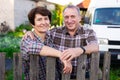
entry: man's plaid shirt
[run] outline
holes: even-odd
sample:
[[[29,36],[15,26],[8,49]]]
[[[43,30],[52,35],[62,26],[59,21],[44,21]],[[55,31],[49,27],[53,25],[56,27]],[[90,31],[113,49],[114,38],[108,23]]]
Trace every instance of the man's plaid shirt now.
[[[41,39],[42,38],[38,37],[34,32],[34,38],[36,39],[32,40],[29,36],[27,38],[23,38],[21,42],[21,52],[23,55],[22,59],[23,57],[23,68],[24,66],[23,70],[24,68],[23,72],[24,70],[25,80],[30,80],[29,72],[30,66],[30,58],[29,57],[30,53],[37,55],[39,55],[39,54],[41,50],[44,45],[44,44]],[[39,59],[39,75],[38,73],[39,77],[39,80],[46,80],[46,67],[45,69],[46,66],[45,57],[40,56]]]
[[[49,44],[49,42],[52,42],[54,48],[58,50],[62,51],[69,48],[74,48],[82,46],[81,43],[81,39],[84,39],[86,44],[86,45],[92,43],[97,43],[97,40],[95,32],[93,30],[86,27],[79,27],[76,32],[74,36],[70,36],[70,35],[67,30],[66,27],[57,27],[59,28],[54,28],[51,30],[50,31],[47,36],[47,44]],[[72,65],[74,66],[72,74],[75,75],[76,75],[76,68],[75,68],[77,65],[77,59],[76,57],[73,61],[72,59]],[[58,72],[62,73],[61,72],[62,70],[61,67],[61,63],[58,59],[58,63],[57,66]],[[87,60],[87,63],[89,63],[89,60]]]

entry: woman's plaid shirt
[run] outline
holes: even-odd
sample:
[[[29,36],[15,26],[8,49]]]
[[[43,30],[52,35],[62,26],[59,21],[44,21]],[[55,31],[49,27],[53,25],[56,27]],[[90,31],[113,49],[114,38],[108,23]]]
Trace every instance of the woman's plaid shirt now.
[[[23,38],[21,42],[21,52],[23,55],[22,59],[23,57],[23,70],[24,68],[23,72],[24,70],[25,80],[30,80],[29,74],[30,64],[29,66],[30,62],[29,56],[31,52],[33,54],[39,55],[39,54],[41,50],[44,45],[44,44],[41,39],[41,38],[36,35],[35,36],[35,32],[34,35],[35,39],[33,40],[28,36],[27,38]],[[45,57],[40,56],[39,59],[39,75],[38,73],[39,77],[39,80],[46,80],[46,67],[45,69],[46,66],[45,61]]]

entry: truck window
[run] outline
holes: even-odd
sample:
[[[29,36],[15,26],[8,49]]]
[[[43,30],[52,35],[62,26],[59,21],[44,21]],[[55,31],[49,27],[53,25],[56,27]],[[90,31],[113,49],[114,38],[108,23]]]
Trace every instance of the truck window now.
[[[98,8],[100,9],[96,9],[95,12],[93,20],[93,24],[96,24],[99,25],[97,24],[102,25],[120,25],[120,8]]]

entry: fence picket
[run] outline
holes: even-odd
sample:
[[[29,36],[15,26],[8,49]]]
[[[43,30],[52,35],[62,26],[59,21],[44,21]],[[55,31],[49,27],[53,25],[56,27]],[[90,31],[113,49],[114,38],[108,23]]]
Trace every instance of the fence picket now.
[[[109,80],[110,67],[111,56],[109,52],[105,52],[104,58],[103,69],[103,80]]]
[[[77,80],[81,80],[79,79],[84,80],[85,80],[85,75],[86,63],[87,55],[81,55],[80,57],[79,55],[78,61],[77,74]]]
[[[52,57],[47,57],[47,61],[46,66],[47,64],[46,69],[46,80],[55,80],[55,63],[56,59]]]
[[[39,80],[39,74],[38,76],[39,72],[39,56],[37,55],[30,55],[30,80]]]
[[[91,56],[91,60],[90,71],[90,80],[98,80],[98,76],[99,66],[99,55],[101,54],[97,53],[93,53]]]
[[[62,73],[62,80],[70,80],[70,74],[66,74]]]
[[[5,80],[5,54],[4,53],[0,53],[0,68],[1,66],[0,71],[0,80]]]
[[[13,64],[14,70],[13,68],[14,72],[13,70],[14,74],[14,80],[22,80],[22,57],[20,53],[15,53],[13,56]]]

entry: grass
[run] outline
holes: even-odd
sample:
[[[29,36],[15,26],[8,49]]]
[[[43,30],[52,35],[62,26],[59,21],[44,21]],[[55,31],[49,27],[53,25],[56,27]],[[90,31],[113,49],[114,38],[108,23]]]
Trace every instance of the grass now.
[[[118,68],[113,67],[112,69],[111,67],[110,74],[110,80],[120,80],[120,67]]]
[[[6,71],[5,75],[6,73],[5,77],[5,80],[13,80],[13,70],[9,70],[7,71]],[[22,80],[24,80],[24,75],[22,75]]]
[[[5,75],[6,73],[5,77],[5,80],[13,80],[13,70],[9,70],[7,71],[6,71]]]

